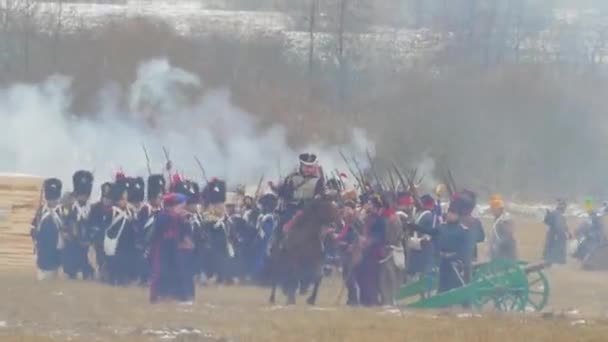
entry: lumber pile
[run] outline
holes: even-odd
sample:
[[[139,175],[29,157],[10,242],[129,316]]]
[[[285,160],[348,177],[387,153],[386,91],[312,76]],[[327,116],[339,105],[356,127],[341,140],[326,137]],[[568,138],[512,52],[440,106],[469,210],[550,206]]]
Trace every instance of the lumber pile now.
[[[14,174],[4,174],[0,173],[0,269],[35,268],[35,259],[33,253],[33,245],[30,236],[30,228],[31,222],[40,203],[43,178],[35,176]]]

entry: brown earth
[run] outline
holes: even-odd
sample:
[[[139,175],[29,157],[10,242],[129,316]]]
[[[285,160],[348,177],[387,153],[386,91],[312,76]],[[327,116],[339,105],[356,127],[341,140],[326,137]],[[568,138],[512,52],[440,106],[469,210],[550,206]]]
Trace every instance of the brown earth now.
[[[178,341],[209,341],[224,340],[247,341],[372,341],[378,339],[385,341],[514,341],[520,340],[561,342],[580,341],[608,341],[608,290],[606,273],[589,273],[581,270],[574,263],[546,271],[552,284],[550,305],[547,309],[552,314],[531,314],[465,313],[454,311],[417,311],[389,309],[354,309],[334,305],[341,283],[335,278],[327,279],[321,290],[319,307],[306,307],[301,297],[299,305],[293,307],[271,306],[267,303],[268,291],[260,288],[243,286],[223,287],[212,286],[199,288],[197,302],[192,306],[181,306],[171,303],[152,305],[147,302],[147,290],[138,288],[111,288],[94,283],[70,282],[62,279],[48,282],[36,282],[33,270],[4,272],[0,277],[3,289],[0,293],[0,341],[89,341],[93,340],[122,341],[142,341],[172,339]],[[528,260],[537,260],[542,250],[544,227],[539,223],[519,222],[518,235],[521,256]]]

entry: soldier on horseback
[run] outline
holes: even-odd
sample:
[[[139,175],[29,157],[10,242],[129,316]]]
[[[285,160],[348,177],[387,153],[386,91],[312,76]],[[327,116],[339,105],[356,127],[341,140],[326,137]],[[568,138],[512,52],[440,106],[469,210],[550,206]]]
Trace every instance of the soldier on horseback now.
[[[305,204],[314,198],[325,192],[325,183],[321,168],[318,163],[316,154],[304,153],[299,155],[299,167],[298,171],[286,177],[282,184],[276,187],[271,182],[270,186],[277,194],[281,202],[280,207],[279,226],[279,231],[286,231],[295,223],[300,215]]]

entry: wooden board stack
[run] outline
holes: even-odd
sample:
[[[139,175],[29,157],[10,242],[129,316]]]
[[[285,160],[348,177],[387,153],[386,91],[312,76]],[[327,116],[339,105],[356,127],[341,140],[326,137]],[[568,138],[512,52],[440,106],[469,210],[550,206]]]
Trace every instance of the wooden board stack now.
[[[33,246],[30,234],[30,228],[31,222],[40,203],[43,178],[35,176],[15,174],[4,174],[0,173],[0,269],[34,269],[35,265],[35,259],[33,253]]]

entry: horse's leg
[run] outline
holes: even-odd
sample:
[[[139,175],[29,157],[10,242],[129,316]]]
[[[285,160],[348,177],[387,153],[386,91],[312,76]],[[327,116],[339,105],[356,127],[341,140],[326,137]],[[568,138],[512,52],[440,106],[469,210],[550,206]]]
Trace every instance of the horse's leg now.
[[[299,280],[295,272],[289,272],[287,273],[286,274],[286,278],[284,279],[286,295],[287,295],[287,305],[292,305],[296,304],[296,292],[298,288]]]
[[[311,294],[308,298],[307,300],[307,304],[311,305],[315,305],[316,303],[317,296],[319,287],[322,279],[322,276],[317,276],[313,284],[313,289]]]
[[[271,294],[269,300],[269,301],[271,304],[275,304],[276,300],[276,292],[277,282],[275,277],[272,277],[272,281]]]

